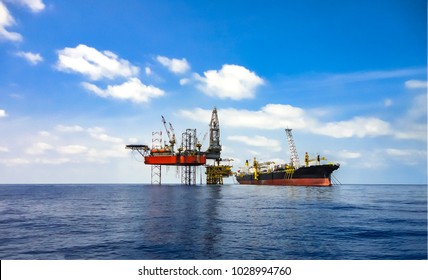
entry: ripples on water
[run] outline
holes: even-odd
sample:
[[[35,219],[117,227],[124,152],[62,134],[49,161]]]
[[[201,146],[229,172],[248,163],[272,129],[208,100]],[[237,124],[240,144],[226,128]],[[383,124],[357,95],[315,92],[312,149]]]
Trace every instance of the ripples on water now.
[[[142,185],[0,185],[0,259],[7,259],[427,259],[427,185],[341,185],[330,188],[302,187],[244,186],[235,185],[190,187],[178,185],[155,186]]]

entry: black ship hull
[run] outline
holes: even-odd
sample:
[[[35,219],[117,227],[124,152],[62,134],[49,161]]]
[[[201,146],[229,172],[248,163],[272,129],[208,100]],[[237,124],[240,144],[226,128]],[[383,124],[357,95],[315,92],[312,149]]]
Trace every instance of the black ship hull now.
[[[255,176],[254,174],[236,175],[236,178],[239,184],[262,185],[275,185],[298,186],[331,186],[331,173],[339,168],[339,164],[325,164],[323,165],[318,165],[303,167],[297,169],[281,170],[271,171],[273,172],[260,173]]]

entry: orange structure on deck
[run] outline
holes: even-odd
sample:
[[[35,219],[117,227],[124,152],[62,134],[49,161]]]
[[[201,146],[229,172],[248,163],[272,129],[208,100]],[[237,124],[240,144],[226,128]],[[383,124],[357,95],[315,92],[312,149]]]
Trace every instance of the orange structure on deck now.
[[[197,166],[206,164],[206,158],[205,154],[189,155],[183,155],[178,154],[174,155],[149,155],[144,157],[144,162],[145,164],[154,165],[166,165],[187,166]]]

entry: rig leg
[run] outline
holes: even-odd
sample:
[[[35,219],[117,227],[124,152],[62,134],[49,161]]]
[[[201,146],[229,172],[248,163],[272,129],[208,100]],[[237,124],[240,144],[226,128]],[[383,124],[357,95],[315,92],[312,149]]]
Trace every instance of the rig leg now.
[[[151,184],[154,185],[161,185],[161,165],[152,165],[151,168]]]
[[[183,166],[182,169],[182,184],[187,185],[196,185],[196,166]]]

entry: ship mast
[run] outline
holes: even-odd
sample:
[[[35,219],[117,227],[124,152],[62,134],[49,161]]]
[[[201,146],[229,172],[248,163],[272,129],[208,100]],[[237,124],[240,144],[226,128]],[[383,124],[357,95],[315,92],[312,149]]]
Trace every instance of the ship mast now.
[[[300,166],[298,155],[291,131],[293,130],[288,128],[286,129],[285,129],[287,136],[288,143],[290,151],[291,157],[291,163],[294,168],[299,168]]]

